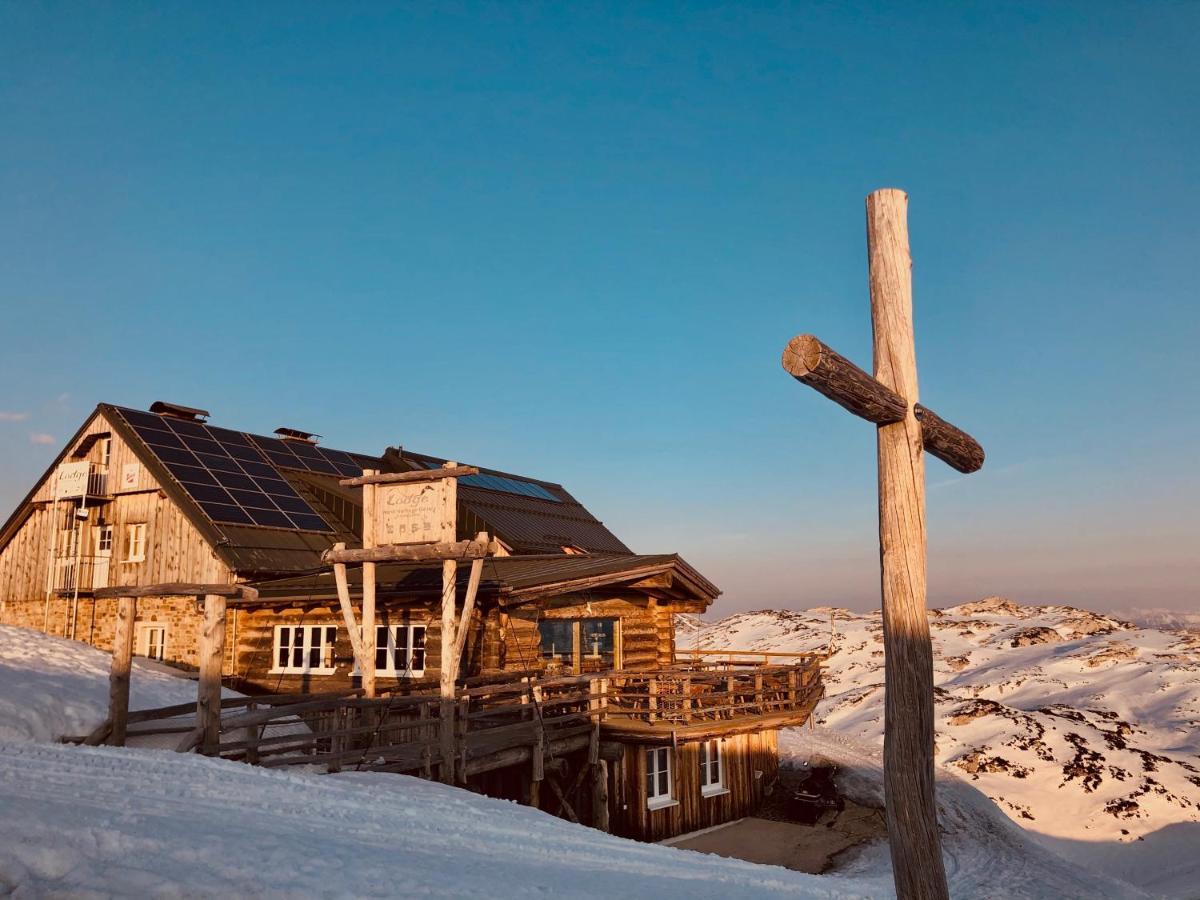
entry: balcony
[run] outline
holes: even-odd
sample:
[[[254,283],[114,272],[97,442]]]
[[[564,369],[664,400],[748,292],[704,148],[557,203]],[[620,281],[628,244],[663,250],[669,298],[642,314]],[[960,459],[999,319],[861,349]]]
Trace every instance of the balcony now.
[[[63,557],[55,560],[53,588],[57,594],[86,594],[109,585],[111,556],[82,556],[80,557]]]

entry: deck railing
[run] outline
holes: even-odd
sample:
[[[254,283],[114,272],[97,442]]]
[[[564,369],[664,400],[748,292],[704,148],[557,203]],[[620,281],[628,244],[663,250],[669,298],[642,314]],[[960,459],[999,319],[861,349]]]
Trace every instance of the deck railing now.
[[[328,694],[270,695],[223,699],[218,756],[268,767],[312,765],[335,771],[345,768],[430,775],[449,770],[456,780],[535,758],[551,757],[589,746],[608,725],[619,728],[624,721],[668,729],[699,723],[735,723],[740,717],[785,714],[810,709],[821,689],[819,665],[814,657],[792,665],[713,669],[676,666],[648,672],[616,672],[547,679],[523,678],[465,684],[451,701],[432,694],[391,694],[368,700],[357,691]],[[180,734],[177,750],[188,751],[196,748],[195,703],[129,713],[128,737]]]

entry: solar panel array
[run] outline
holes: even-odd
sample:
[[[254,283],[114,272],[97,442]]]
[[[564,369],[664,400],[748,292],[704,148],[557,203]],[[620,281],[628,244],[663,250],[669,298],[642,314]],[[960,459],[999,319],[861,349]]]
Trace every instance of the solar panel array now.
[[[199,423],[122,408],[121,415],[213,522],[323,532],[334,531],[277,471],[276,466],[342,475],[360,475],[362,468],[350,455],[305,444],[289,454],[285,443]]]
[[[562,502],[560,498],[541,485],[529,481],[503,476],[480,473],[473,475],[465,476],[458,478],[461,484],[495,491],[557,502]],[[444,463],[433,461],[425,461],[426,468],[433,469],[441,467]]]

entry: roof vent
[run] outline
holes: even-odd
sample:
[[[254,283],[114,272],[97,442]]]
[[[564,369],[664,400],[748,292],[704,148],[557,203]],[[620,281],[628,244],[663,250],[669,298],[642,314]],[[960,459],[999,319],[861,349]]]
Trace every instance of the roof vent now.
[[[206,410],[156,400],[150,407],[150,412],[169,417],[193,421],[203,421],[209,417],[210,413]]]
[[[320,436],[316,434],[284,427],[276,428],[275,433],[280,439],[312,444],[316,444]]]

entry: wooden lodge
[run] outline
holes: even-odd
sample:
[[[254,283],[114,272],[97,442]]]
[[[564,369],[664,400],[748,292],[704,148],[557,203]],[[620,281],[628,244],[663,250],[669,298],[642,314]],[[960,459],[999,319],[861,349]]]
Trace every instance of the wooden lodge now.
[[[158,402],[145,412],[101,404],[0,531],[0,620],[80,640],[114,652],[114,700],[109,722],[90,739],[121,741],[127,734],[180,732],[181,747],[266,766],[299,765],[407,772],[526,802],[555,814],[631,837],[653,841],[726,822],[752,812],[776,780],[778,729],[805,723],[822,692],[818,659],[800,656],[780,665],[688,655],[676,647],[676,615],[705,612],[720,591],[678,555],[636,555],[559,485],[391,448],[378,457],[330,450],[308,433],[284,428],[267,437],[212,426],[202,411]],[[129,652],[201,672],[197,722],[179,722],[184,708],[126,713]],[[425,504],[441,484],[444,516]],[[247,697],[219,700],[222,683]]]

